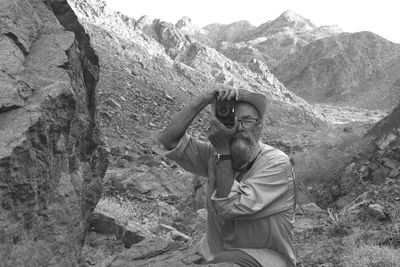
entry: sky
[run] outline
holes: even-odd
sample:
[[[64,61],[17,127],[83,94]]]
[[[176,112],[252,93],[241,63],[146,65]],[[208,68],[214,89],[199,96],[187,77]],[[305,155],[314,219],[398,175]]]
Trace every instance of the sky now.
[[[400,1],[396,0],[331,0],[327,1],[319,0],[276,0],[272,1],[266,0],[199,0],[195,1],[191,0],[141,0],[137,1],[127,0],[106,0],[109,8],[119,11],[135,19],[139,19],[143,15],[147,15],[155,19],[160,19],[168,22],[175,23],[184,16],[191,18],[192,23],[200,27],[213,23],[218,23],[227,24],[242,20],[248,20],[252,25],[257,26],[268,21],[276,18],[285,11],[289,9],[306,18],[318,26],[331,25],[337,25],[346,32],[371,31],[395,43],[400,43]]]

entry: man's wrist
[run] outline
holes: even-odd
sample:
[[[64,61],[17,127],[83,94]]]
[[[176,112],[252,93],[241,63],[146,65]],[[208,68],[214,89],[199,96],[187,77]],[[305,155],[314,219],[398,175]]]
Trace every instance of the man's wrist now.
[[[220,154],[227,155],[231,155],[231,153],[230,149],[223,149],[215,148],[214,146],[215,152],[215,153]]]
[[[214,156],[216,163],[218,163],[222,161],[228,160],[232,160],[232,156],[229,154],[223,154],[215,153]]]

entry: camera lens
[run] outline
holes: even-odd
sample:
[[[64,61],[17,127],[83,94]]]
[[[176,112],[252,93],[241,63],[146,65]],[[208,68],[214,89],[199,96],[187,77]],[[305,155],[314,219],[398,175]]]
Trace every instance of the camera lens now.
[[[221,106],[218,111],[219,115],[223,116],[227,116],[229,112],[229,108],[225,106]]]

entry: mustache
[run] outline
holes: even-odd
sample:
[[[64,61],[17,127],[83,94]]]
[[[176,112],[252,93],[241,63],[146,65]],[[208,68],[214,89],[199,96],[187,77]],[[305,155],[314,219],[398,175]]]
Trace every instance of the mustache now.
[[[250,140],[250,136],[244,133],[237,133],[233,136],[233,140],[238,139],[243,139]]]

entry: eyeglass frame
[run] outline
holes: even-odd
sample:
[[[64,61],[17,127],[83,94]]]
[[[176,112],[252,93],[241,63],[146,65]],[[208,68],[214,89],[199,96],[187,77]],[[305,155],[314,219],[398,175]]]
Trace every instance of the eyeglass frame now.
[[[238,123],[245,129],[248,129],[252,127],[260,124],[260,120],[256,118],[244,118],[242,119],[237,119]],[[253,121],[254,124],[251,125],[247,127],[245,126],[243,121],[246,121],[246,119],[249,123],[249,121]]]

